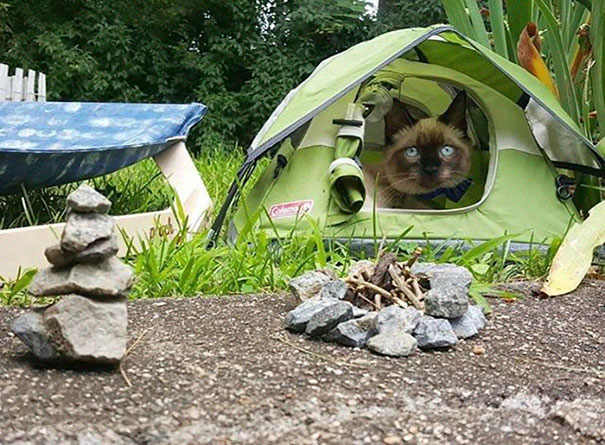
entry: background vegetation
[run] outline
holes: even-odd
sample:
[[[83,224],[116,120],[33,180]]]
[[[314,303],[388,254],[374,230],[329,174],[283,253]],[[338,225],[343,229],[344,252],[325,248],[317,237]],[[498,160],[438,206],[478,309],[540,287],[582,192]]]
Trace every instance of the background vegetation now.
[[[445,12],[459,30],[516,62],[515,38],[527,18],[535,19],[546,40],[542,51],[560,89],[569,88],[570,110],[586,133],[596,138],[597,115],[590,115],[603,94],[593,76],[602,76],[603,64],[585,52],[579,77],[567,76],[580,44],[569,18],[580,24],[587,22],[593,4],[598,4],[596,23],[603,27],[602,1],[551,0],[380,0],[378,10],[370,14],[364,0],[119,0],[0,0],[0,62],[48,73],[49,100],[156,102],[203,102],[211,109],[188,143],[196,153],[196,163],[216,204],[221,202],[243,156],[234,146],[245,147],[283,96],[305,78],[320,61],[357,43],[389,30],[446,22]],[[215,249],[205,250],[205,232],[188,241],[155,239],[125,259],[136,268],[139,277],[132,298],[221,293],[271,291],[284,288],[290,276],[329,264],[342,274],[355,258],[346,246],[329,240],[326,246],[318,231],[272,243],[262,234],[249,233],[234,246],[221,241]],[[485,305],[482,295],[495,293],[491,283],[517,278],[540,277],[546,272],[560,240],[553,240],[548,253],[533,249],[523,254],[509,252],[507,235],[461,252],[444,245],[425,250],[425,260],[448,261],[468,266],[476,278],[472,296]],[[150,160],[92,182],[93,186],[113,200],[112,214],[162,209],[169,205],[173,197]],[[77,184],[0,197],[0,229],[63,220],[65,197]],[[35,271],[25,271],[19,279],[8,282],[0,278],[0,303],[26,305],[31,302],[24,290]],[[406,255],[415,245],[397,241],[383,247]],[[560,39],[565,47],[565,61],[556,55]],[[595,54],[602,54],[602,42],[595,41]]]
[[[197,101],[209,105],[210,111],[193,139],[198,149],[205,143],[247,144],[282,97],[308,75],[321,60],[356,43],[388,30],[410,26],[422,26],[446,20],[439,0],[382,0],[377,14],[370,16],[363,0],[178,0],[0,0],[0,51],[2,62],[48,73],[49,100],[156,102],[183,103]]]

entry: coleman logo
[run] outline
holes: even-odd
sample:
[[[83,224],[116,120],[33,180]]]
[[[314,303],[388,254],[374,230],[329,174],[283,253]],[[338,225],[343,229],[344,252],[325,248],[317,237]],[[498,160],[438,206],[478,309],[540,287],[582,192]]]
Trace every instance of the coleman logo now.
[[[308,212],[312,209],[314,202],[313,200],[302,200],[298,201],[294,201],[285,203],[276,204],[272,206],[269,211],[269,214],[272,219],[277,219],[289,217],[293,217],[300,216]]]

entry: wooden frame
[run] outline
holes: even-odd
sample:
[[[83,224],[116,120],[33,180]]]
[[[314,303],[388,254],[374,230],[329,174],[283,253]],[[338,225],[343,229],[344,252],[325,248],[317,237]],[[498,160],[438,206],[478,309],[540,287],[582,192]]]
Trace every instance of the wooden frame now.
[[[153,158],[178,198],[187,217],[188,233],[196,232],[208,224],[212,206],[212,201],[187,149],[183,140],[179,140]],[[65,223],[48,225],[33,226],[0,231],[0,276],[6,279],[15,279],[20,271],[34,267],[38,268],[50,266],[44,256],[44,250],[49,246],[57,243],[65,225]],[[175,216],[170,208],[161,211],[119,216],[114,217],[119,231],[125,234],[137,245],[139,238],[150,238],[160,235],[172,236],[177,230],[177,226]],[[126,247],[123,237],[118,233],[120,248],[119,255],[124,254]]]

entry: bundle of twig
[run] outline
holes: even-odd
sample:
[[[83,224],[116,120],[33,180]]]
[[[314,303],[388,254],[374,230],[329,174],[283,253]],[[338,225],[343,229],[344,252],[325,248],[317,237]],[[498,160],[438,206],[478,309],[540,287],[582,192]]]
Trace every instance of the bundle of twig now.
[[[359,267],[348,276],[345,280],[350,288],[346,299],[357,306],[371,308],[378,310],[385,306],[396,304],[403,307],[412,306],[419,310],[424,310],[424,295],[427,289],[422,286],[420,279],[411,273],[411,268],[422,253],[421,249],[417,248],[410,259],[404,263],[397,261],[397,256],[391,253],[380,255],[375,265],[369,264]]]

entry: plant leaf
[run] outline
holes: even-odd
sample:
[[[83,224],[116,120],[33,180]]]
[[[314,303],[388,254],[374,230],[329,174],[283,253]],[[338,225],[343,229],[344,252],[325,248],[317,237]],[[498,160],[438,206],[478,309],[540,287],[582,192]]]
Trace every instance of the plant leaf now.
[[[563,295],[576,289],[588,271],[592,261],[594,249],[601,244],[605,243],[605,201],[596,205],[590,212],[589,216],[583,223],[574,225],[565,237],[554,259],[546,281],[541,291],[550,296]]]
[[[559,94],[551,76],[550,71],[546,65],[540,53],[541,42],[536,23],[529,23],[522,32],[517,45],[517,54],[520,65],[540,80],[544,84],[548,87],[551,92],[558,98]]]

